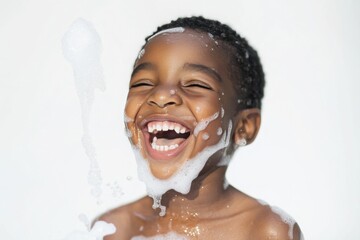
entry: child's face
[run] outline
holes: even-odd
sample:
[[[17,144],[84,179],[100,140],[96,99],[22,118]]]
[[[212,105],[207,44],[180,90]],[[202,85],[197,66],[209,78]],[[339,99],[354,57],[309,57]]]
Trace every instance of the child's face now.
[[[193,158],[206,147],[217,144],[228,128],[228,124],[235,114],[235,94],[230,78],[230,58],[225,46],[221,46],[221,42],[215,42],[207,33],[200,33],[190,30],[186,30],[181,33],[171,33],[159,35],[150,40],[136,62],[130,83],[130,88],[125,109],[127,127],[131,134],[131,142],[140,149],[142,156],[148,161],[152,174],[159,179],[165,179],[171,176],[189,159]]]

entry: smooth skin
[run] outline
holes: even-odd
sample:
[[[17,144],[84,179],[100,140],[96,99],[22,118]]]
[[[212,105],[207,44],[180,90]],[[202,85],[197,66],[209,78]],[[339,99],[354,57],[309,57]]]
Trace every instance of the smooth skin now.
[[[130,84],[125,114],[135,120],[126,124],[132,135],[130,140],[135,146],[140,146],[142,155],[148,161],[152,174],[159,179],[169,178],[187,161],[207,147],[216,144],[222,138],[217,133],[218,128],[227,131],[230,120],[233,124],[230,143],[228,147],[213,154],[197,178],[193,181],[190,192],[184,195],[171,190],[163,195],[162,202],[167,208],[165,217],[159,216],[159,210],[152,210],[153,198],[147,197],[107,212],[98,219],[115,224],[117,230],[115,234],[105,237],[105,240],[126,240],[139,235],[149,237],[170,232],[186,236],[190,239],[222,239],[255,240],[270,239],[285,240],[289,239],[289,225],[283,222],[280,216],[271,211],[269,206],[261,204],[255,199],[230,186],[224,188],[225,175],[227,166],[217,166],[225,152],[230,155],[235,151],[239,140],[245,138],[248,144],[254,140],[260,127],[260,110],[255,108],[236,112],[237,100],[228,67],[230,63],[229,48],[224,43],[216,44],[207,34],[187,29],[182,33],[162,34],[151,39],[145,46],[145,53],[135,64]],[[144,123],[147,119],[156,119],[178,121],[187,127],[191,133],[181,152],[167,161],[156,159],[146,147],[146,138],[144,132]],[[221,112],[223,107],[225,113],[223,117],[218,117],[196,136],[193,134],[196,124],[217,112]],[[301,233],[299,226],[294,224],[293,240],[299,240]],[[206,132],[210,137],[205,141],[202,137]]]

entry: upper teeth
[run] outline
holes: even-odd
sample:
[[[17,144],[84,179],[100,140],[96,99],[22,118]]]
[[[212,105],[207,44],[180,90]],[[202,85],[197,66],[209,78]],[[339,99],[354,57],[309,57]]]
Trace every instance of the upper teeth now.
[[[148,132],[152,133],[156,130],[157,131],[164,131],[173,130],[177,133],[184,133],[186,132],[186,128],[183,126],[177,123],[165,121],[161,122],[152,122],[148,123]]]

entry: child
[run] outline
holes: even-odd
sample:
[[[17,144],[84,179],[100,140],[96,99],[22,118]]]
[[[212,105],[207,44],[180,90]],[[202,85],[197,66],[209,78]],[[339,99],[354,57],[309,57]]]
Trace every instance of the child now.
[[[278,208],[271,207],[245,194],[226,183],[225,176],[227,165],[235,150],[253,142],[259,130],[261,117],[260,111],[264,85],[264,75],[260,61],[256,52],[247,42],[228,26],[202,17],[179,18],[158,28],[156,32],[148,38],[137,59],[131,76],[129,92],[125,109],[125,123],[129,138],[133,146],[138,166],[139,178],[145,182],[149,196],[113,210],[103,215],[100,219],[114,224],[118,230],[105,240],[150,239],[255,239],[301,239],[301,232],[297,224]]]

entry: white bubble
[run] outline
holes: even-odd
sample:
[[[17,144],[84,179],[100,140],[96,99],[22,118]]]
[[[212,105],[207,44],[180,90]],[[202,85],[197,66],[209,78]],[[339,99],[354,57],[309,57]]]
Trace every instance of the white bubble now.
[[[220,126],[217,130],[217,135],[220,136],[221,135],[223,131],[221,127]]]
[[[203,141],[204,140],[208,140],[209,138],[209,134],[208,133],[204,133],[202,136]]]

